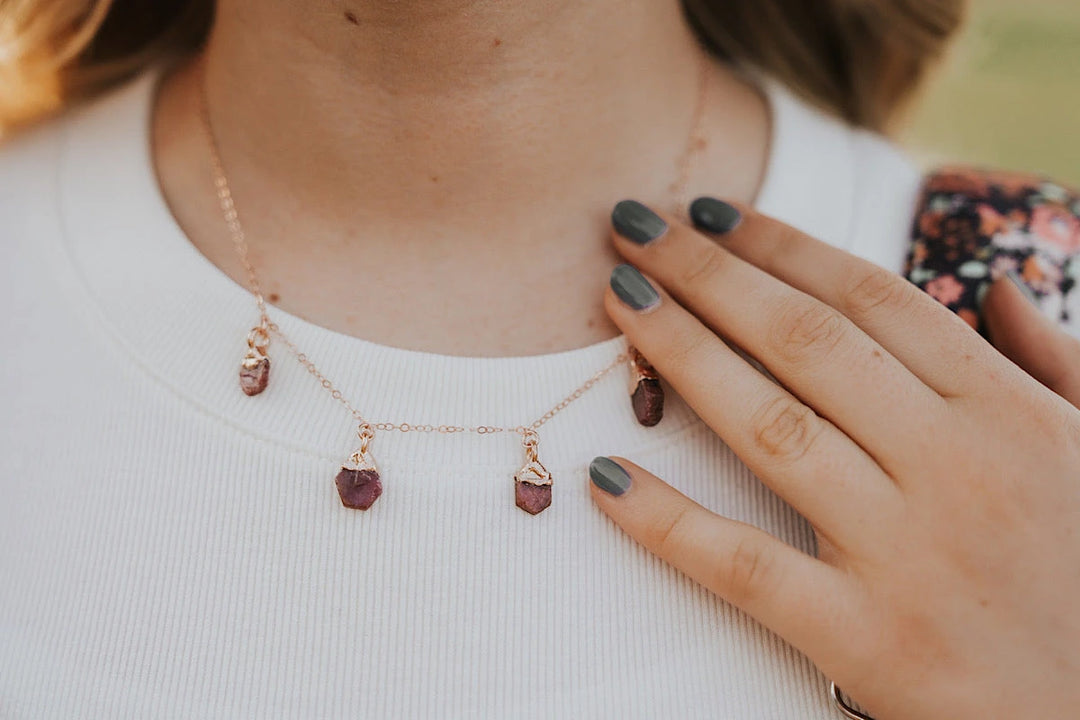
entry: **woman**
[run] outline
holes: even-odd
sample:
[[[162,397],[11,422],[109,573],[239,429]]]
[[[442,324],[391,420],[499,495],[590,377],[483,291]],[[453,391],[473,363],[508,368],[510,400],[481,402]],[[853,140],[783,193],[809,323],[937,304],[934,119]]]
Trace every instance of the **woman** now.
[[[1078,547],[1080,412],[1003,358],[952,314],[899,278],[920,180],[909,160],[878,135],[958,22],[959,2],[719,2],[587,3],[358,2],[219,0],[211,23],[206,2],[175,3],[177,14],[148,20],[128,4],[25,2],[17,76],[25,87],[47,87],[48,72],[34,73],[34,39],[52,32],[89,45],[57,81],[71,95],[146,62],[146,72],[8,141],[0,161],[6,315],[2,623],[0,705],[8,717],[838,717],[827,690],[831,678],[879,718],[983,718],[1076,707]],[[1006,280],[988,298],[1002,338],[1051,330]],[[207,45],[170,63],[140,46],[159,23],[168,43]],[[671,386],[663,405],[647,362],[625,362],[632,343]],[[769,383],[720,339],[741,347],[785,386]]]

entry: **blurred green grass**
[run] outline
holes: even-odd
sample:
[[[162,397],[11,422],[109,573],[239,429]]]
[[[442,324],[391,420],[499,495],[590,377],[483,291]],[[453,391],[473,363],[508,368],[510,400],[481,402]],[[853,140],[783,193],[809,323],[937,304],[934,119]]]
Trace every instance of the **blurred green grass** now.
[[[1080,186],[1080,0],[971,0],[970,16],[961,37],[920,100],[901,139],[927,167],[951,160],[1042,173],[1074,186]]]

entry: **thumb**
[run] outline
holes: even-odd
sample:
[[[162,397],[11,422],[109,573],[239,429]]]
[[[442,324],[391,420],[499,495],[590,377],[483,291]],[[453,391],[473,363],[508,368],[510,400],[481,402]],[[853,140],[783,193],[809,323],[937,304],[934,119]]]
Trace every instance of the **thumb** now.
[[[1035,378],[1075,406],[1080,407],[1080,341],[1060,329],[1040,311],[1035,295],[1015,270],[1011,270],[992,284],[983,301],[982,314],[991,341],[998,350]]]

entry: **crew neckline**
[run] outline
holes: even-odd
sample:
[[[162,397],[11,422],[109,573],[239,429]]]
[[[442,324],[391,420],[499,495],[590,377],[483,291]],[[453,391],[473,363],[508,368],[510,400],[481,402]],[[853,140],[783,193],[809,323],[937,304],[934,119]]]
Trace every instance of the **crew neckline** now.
[[[308,373],[275,335],[271,338],[271,382],[262,394],[250,398],[240,391],[236,377],[248,330],[258,321],[257,308],[250,292],[210,261],[185,235],[167,205],[153,167],[150,139],[152,101],[162,73],[160,67],[144,73],[65,119],[60,162],[58,203],[65,247],[86,291],[112,335],[150,375],[209,414],[280,446],[337,461],[355,445],[356,424],[349,412]],[[531,423],[627,348],[623,334],[585,346],[545,354],[489,357],[448,355],[385,345],[323,327],[268,303],[268,314],[370,421],[513,426]],[[779,82],[758,75],[771,114],[769,155],[754,207],[836,245],[849,248],[853,202],[849,128],[792,96]],[[670,392],[664,420],[656,428],[643,428],[634,420],[627,395],[628,368],[620,366],[540,429],[546,465],[582,464],[597,454],[631,450],[701,422],[675,394]],[[381,432],[377,441],[381,452],[403,465],[463,460],[500,466],[521,453],[512,434],[502,443],[475,436]]]

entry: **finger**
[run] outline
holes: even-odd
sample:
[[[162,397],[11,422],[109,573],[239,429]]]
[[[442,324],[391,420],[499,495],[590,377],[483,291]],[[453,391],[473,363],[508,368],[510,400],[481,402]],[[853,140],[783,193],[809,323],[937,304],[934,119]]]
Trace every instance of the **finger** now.
[[[1002,353],[1035,378],[1075,406],[1080,406],[1080,341],[1061,330],[1040,312],[1033,294],[1024,282],[1013,270],[993,283],[984,298],[981,310],[992,342]]]
[[[600,508],[626,532],[651,552],[722,598],[745,611],[808,655],[832,657],[844,648],[833,648],[834,638],[844,635],[837,626],[839,619],[847,617],[848,583],[844,573],[786,544],[755,527],[713,513],[637,465],[622,458],[597,457],[590,466],[590,493]]]
[[[865,540],[863,528],[857,523],[879,521],[900,506],[898,489],[863,449],[785,390],[756,370],[661,288],[655,288],[633,266],[621,265],[612,273],[612,283],[605,297],[606,310],[631,343],[642,352],[705,423],[709,425],[762,481],[786,500],[835,545],[852,550]],[[619,296],[628,297],[637,311]]]
[[[706,324],[751,354],[791,391],[864,447],[884,468],[897,473],[915,460],[917,447],[925,441],[926,421],[946,410],[942,398],[913,375],[901,363],[838,311],[805,293],[791,287],[731,253],[706,236],[665,214],[668,230],[657,239],[642,245],[622,235],[619,204],[613,214],[615,245],[620,252],[652,276]]]
[[[930,387],[946,397],[974,394],[983,386],[987,372],[1007,368],[993,348],[956,315],[901,276],[812,237],[739,203],[725,203],[741,215],[741,222],[732,231],[711,233],[725,248],[786,283],[813,296],[844,314]],[[708,222],[708,215],[718,213],[717,200],[697,200],[691,205],[696,226],[705,231],[709,225],[722,231],[725,225]]]

